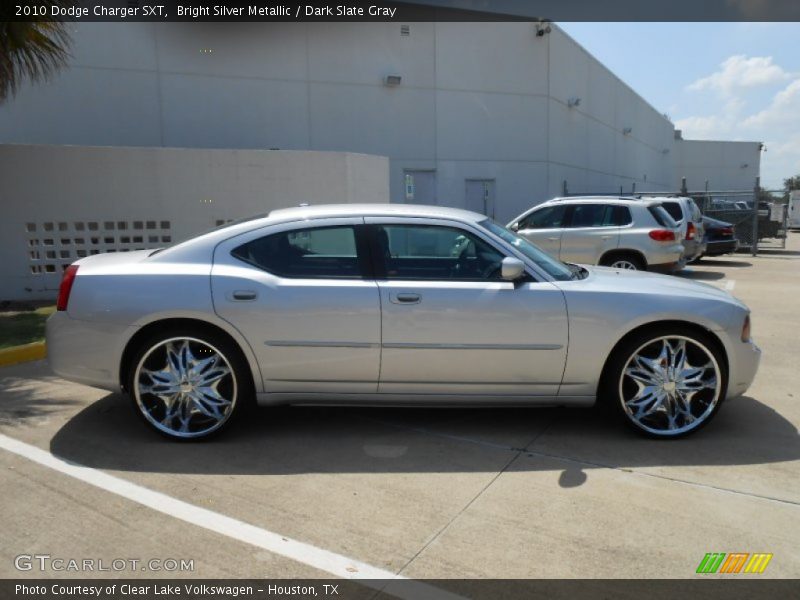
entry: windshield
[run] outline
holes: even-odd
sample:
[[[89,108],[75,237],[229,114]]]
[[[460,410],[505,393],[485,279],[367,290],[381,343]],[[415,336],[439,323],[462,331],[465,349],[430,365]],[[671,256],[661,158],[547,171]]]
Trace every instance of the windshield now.
[[[486,219],[478,224],[500,238],[513,246],[556,280],[564,281],[574,279],[575,271],[565,264],[557,260],[535,245],[511,231],[489,219]]]

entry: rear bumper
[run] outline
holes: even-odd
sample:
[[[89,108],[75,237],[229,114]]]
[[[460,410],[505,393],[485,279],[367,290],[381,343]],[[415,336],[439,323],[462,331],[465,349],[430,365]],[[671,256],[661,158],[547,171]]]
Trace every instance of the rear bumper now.
[[[125,326],[108,323],[96,323],[74,319],[65,312],[55,312],[46,321],[46,338],[48,362],[55,373],[67,380],[113,391],[120,391],[119,370],[124,341],[130,338],[132,328]]]
[[[738,249],[739,243],[738,239],[731,239],[733,240],[711,241],[706,242],[706,248],[705,255],[710,256],[715,256],[734,252]]]
[[[668,273],[683,267],[682,258],[684,251],[684,247],[679,241],[670,245],[666,245],[649,252],[647,256],[647,270],[664,273]]]

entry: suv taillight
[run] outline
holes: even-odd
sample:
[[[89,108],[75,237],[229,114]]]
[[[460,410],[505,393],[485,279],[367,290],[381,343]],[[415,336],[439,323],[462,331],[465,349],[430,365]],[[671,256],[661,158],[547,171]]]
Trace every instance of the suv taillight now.
[[[76,265],[70,265],[65,269],[62,279],[59,290],[56,309],[59,311],[66,311],[72,286],[79,267]]]
[[[696,232],[696,228],[694,224],[695,223],[689,222],[687,228],[686,240],[692,240],[695,238]]]
[[[655,230],[651,230],[649,233],[649,237],[655,241],[662,242],[675,241],[675,234],[673,231],[664,229],[659,229]]]
[[[721,235],[733,235],[734,231],[732,227],[724,227],[719,230]]]

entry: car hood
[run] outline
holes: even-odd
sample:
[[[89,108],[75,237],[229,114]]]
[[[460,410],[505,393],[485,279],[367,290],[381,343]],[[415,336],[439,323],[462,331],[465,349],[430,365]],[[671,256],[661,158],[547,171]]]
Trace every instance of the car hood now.
[[[665,296],[679,296],[684,298],[689,297],[718,300],[739,306],[746,309],[745,305],[726,291],[710,285],[673,275],[665,275],[648,272],[619,269],[604,267],[580,265],[589,271],[589,275],[582,281],[588,290],[597,291],[621,292]]]

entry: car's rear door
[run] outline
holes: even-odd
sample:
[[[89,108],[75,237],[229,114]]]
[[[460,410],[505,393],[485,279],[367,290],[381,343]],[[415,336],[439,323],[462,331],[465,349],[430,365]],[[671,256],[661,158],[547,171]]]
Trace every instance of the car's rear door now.
[[[249,342],[259,362],[265,390],[269,392],[299,392],[352,393],[376,391],[380,364],[380,301],[377,285],[368,272],[367,251],[363,249],[363,217],[291,223],[244,235],[222,243],[216,248],[212,273],[212,293],[216,312],[240,331]]]
[[[512,228],[521,236],[532,242],[553,256],[558,258],[561,244],[563,229],[567,212],[567,206],[563,204],[554,204],[535,209],[517,222],[512,224]]]
[[[559,257],[562,261],[581,264],[596,264],[605,253],[618,247],[620,228],[616,223],[615,216],[616,205],[599,203],[582,203],[572,205],[569,223],[562,236],[561,249]]]
[[[373,240],[373,249],[382,307],[382,347],[380,392],[388,394],[455,394],[467,401],[470,394],[513,397],[556,396],[561,381],[568,342],[568,326],[565,302],[562,292],[550,282],[525,281],[517,283],[501,280],[499,266],[505,254],[475,230],[467,229],[461,224],[447,221],[375,217],[367,217]]]

